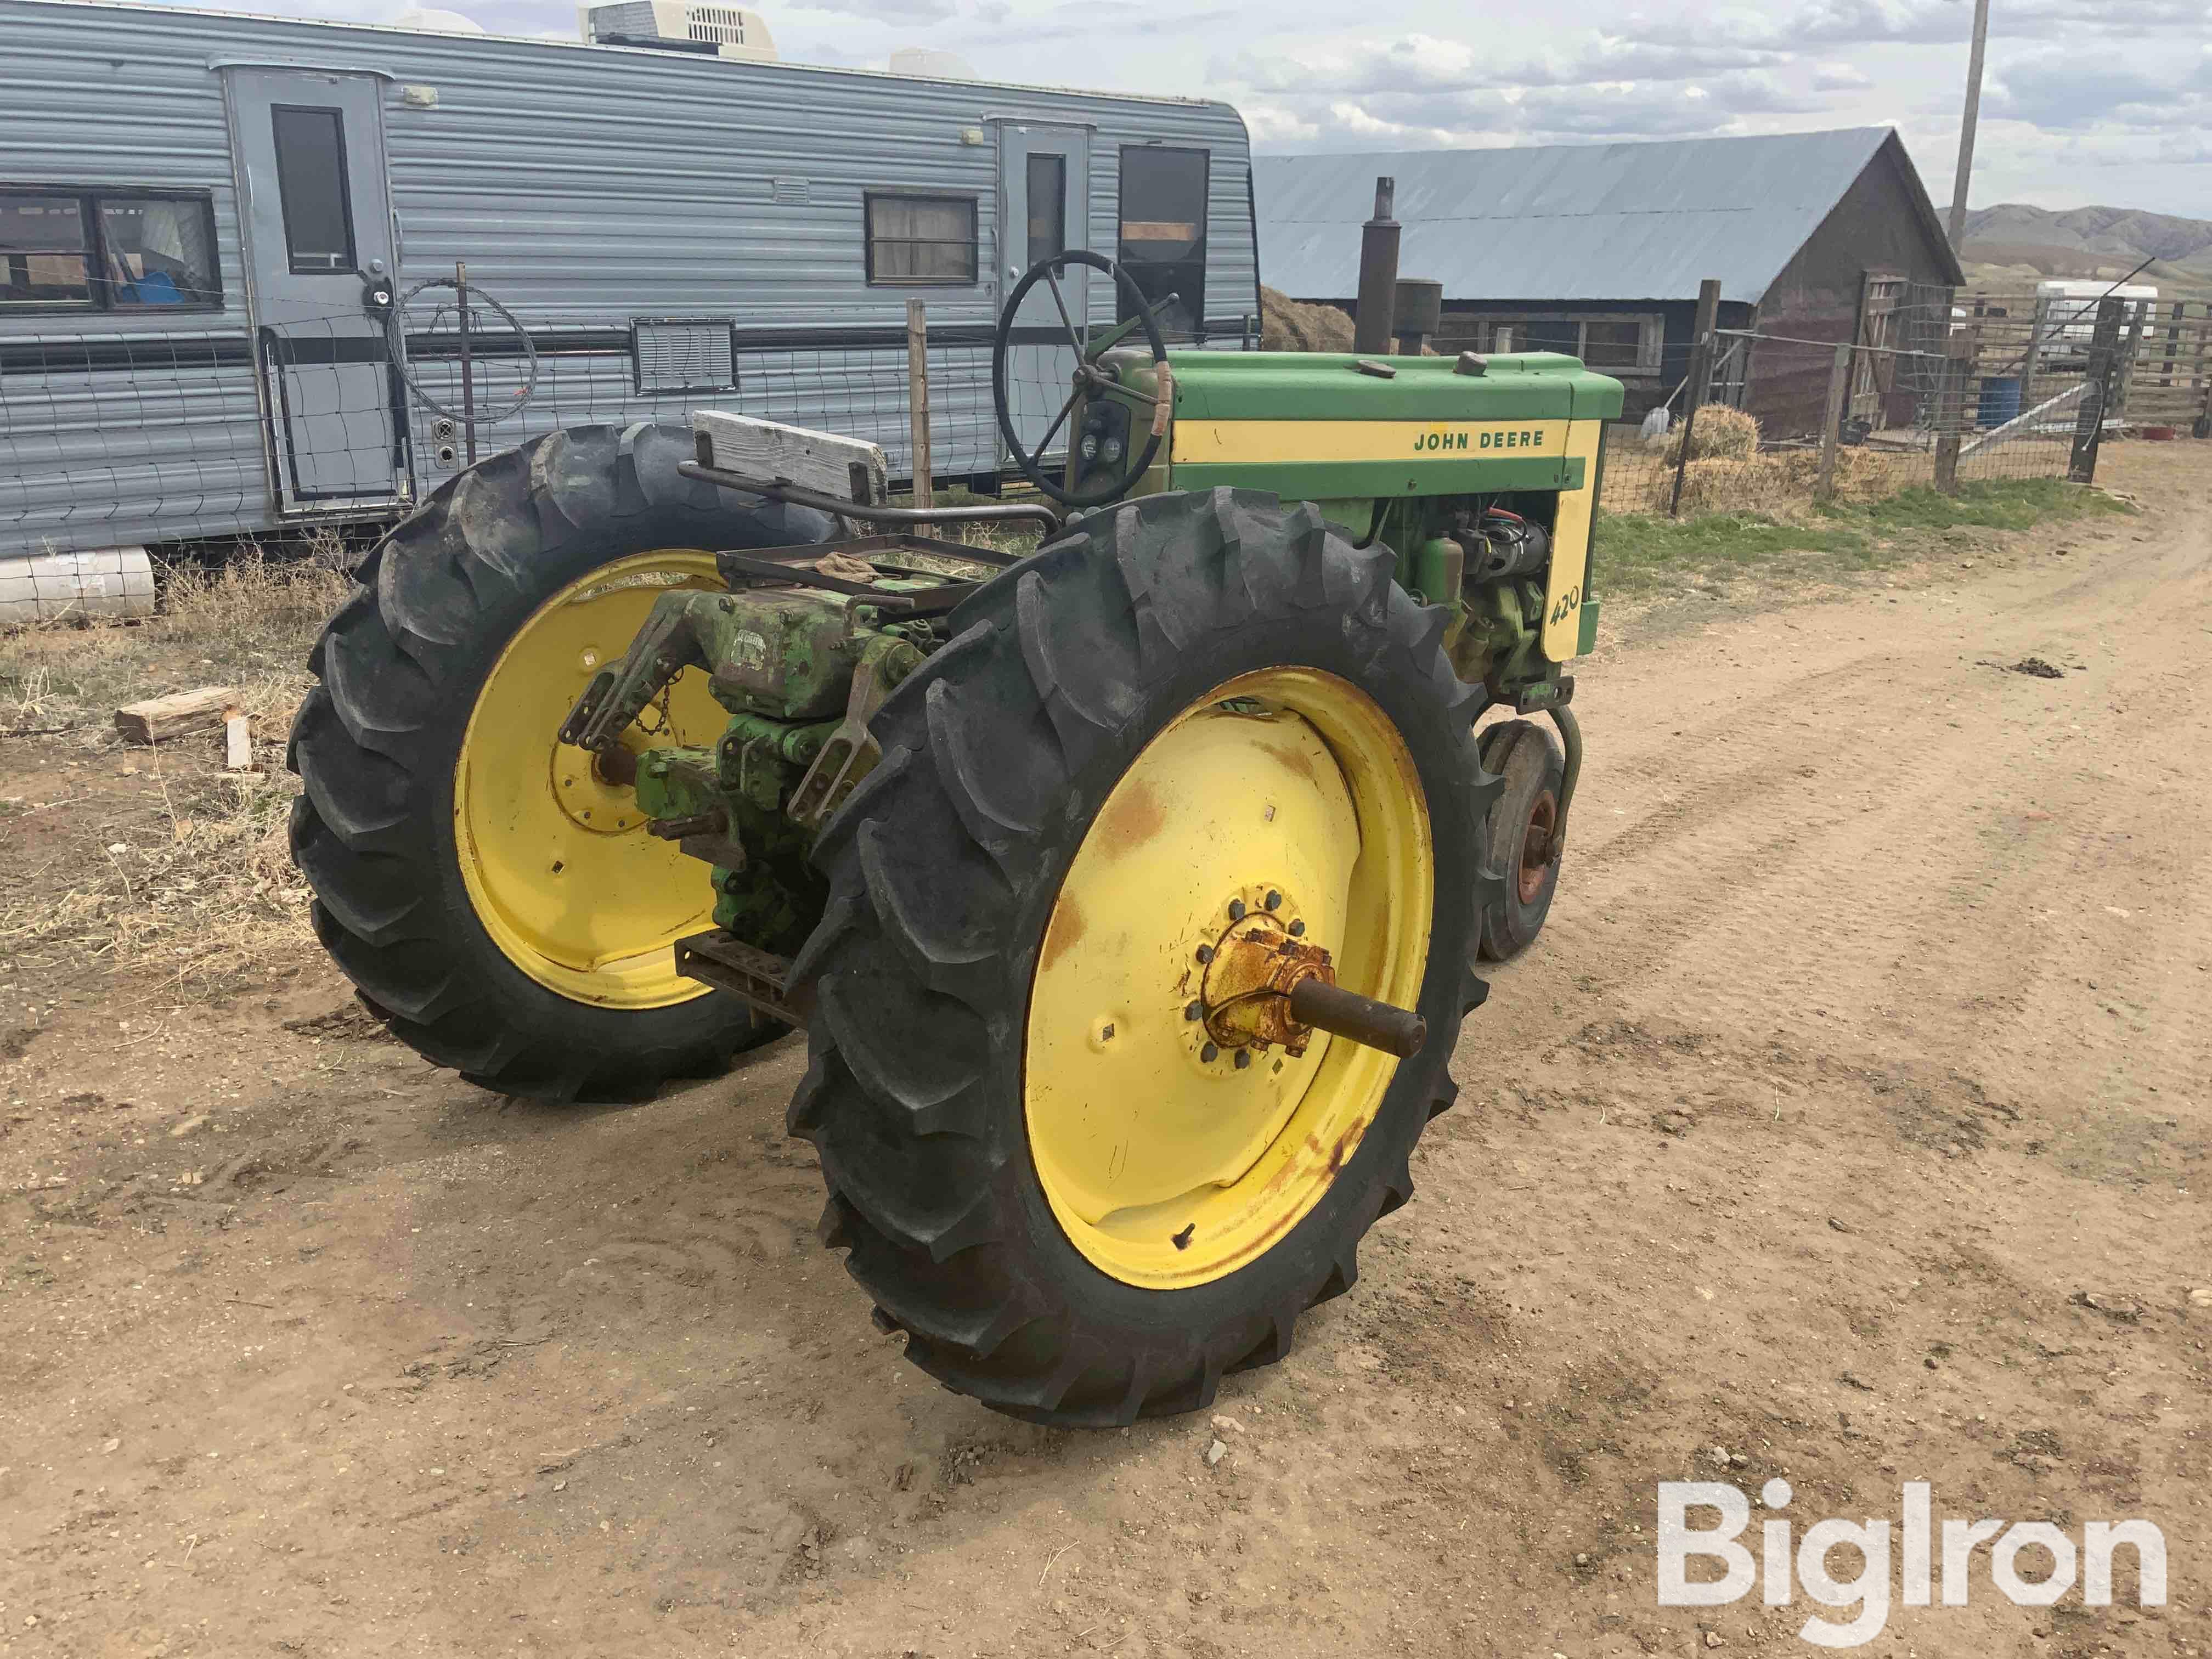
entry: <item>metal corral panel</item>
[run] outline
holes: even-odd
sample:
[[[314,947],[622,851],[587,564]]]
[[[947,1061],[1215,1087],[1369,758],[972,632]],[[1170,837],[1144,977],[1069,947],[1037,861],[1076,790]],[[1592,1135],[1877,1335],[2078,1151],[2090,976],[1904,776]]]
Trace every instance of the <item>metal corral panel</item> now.
[[[539,345],[540,386],[520,416],[479,428],[487,453],[557,425],[671,416],[704,404],[872,438],[906,466],[904,302],[918,292],[929,307],[934,466],[944,475],[998,471],[986,341],[1011,268],[1027,264],[1023,236],[1000,236],[997,123],[1090,128],[1089,246],[1115,247],[1120,146],[1148,143],[1203,147],[1212,154],[1206,279],[1211,319],[1256,318],[1259,302],[1246,130],[1228,105],[956,82],[560,42],[455,35],[67,0],[0,0],[10,67],[0,116],[0,177],[12,184],[162,185],[211,193],[220,248],[222,307],[203,313],[0,313],[0,555],[255,531],[276,524],[223,85],[223,66],[329,70],[377,76],[402,290],[467,262],[469,280],[509,308]],[[864,193],[904,190],[975,197],[978,281],[960,286],[871,286],[865,273]],[[640,391],[632,325],[650,318],[727,323],[732,331],[735,392]],[[410,399],[404,441],[418,498],[450,474],[462,447],[449,423]],[[407,315],[413,380],[439,403],[459,401],[449,337],[424,335],[434,290]],[[512,331],[478,314],[477,397],[496,407],[522,380]],[[1093,310],[1108,317],[1112,300],[1098,284]]]
[[[1258,229],[1269,284],[1296,298],[1338,299],[1357,295],[1358,226],[1371,216],[1377,175],[1395,177],[1402,271],[1443,282],[1447,300],[1643,301],[1694,298],[1704,278],[1720,278],[1723,299],[1755,304],[1893,133],[1885,127],[1667,142],[1316,156],[1264,156],[1254,163]]]

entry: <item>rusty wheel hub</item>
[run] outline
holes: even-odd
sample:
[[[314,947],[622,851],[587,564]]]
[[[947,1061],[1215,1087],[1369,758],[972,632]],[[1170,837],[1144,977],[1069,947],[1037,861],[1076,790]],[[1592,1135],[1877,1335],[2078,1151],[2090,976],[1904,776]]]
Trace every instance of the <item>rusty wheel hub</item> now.
[[[1304,1055],[1313,1027],[1295,1021],[1291,1012],[1291,994],[1302,981],[1311,979],[1334,985],[1331,955],[1328,949],[1297,938],[1279,915],[1279,894],[1269,893],[1279,901],[1277,908],[1246,914],[1241,900],[1231,905],[1231,920],[1210,950],[1198,1005],[1208,1038],[1223,1050],[1267,1049],[1279,1043],[1292,1058]]]
[[[1540,793],[1532,805],[1528,823],[1524,835],[1517,877],[1518,897],[1522,905],[1533,903],[1540,894],[1556,858],[1552,844],[1557,821],[1557,799],[1550,790]]]

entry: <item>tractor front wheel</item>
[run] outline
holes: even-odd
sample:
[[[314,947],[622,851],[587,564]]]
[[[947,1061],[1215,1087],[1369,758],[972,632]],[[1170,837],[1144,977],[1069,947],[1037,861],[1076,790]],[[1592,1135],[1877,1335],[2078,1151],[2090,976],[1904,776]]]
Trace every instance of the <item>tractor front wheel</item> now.
[[[1102,1426],[1208,1405],[1224,1374],[1282,1358],[1304,1310],[1351,1286],[1361,1237],[1413,1190],[1407,1160],[1425,1123],[1454,1097],[1446,1065],[1475,988],[1468,969],[1488,889],[1475,848],[1497,782],[1480,768],[1471,725],[1480,690],[1458,682],[1440,647],[1444,617],[1395,586],[1388,550],[1357,550],[1314,512],[1255,491],[1155,495],[1092,515],[954,612],[951,641],[899,689],[878,717],[884,759],[828,827],[817,854],[832,896],[792,975],[815,1000],[810,1072],[791,1108],[791,1129],[816,1145],[830,1193],[823,1231],[918,1364],[954,1389],[1030,1421]],[[1421,1015],[1427,1039],[1410,1058],[1282,1023],[1284,999],[1252,987],[1324,961],[1338,988]]]
[[[658,594],[672,586],[720,590],[712,550],[820,542],[834,532],[829,518],[684,479],[676,469],[693,453],[687,427],[648,422],[561,430],[490,459],[449,481],[373,550],[361,573],[364,585],[336,615],[309,659],[318,679],[295,724],[289,761],[305,783],[290,826],[293,857],[314,889],[313,922],[320,939],[388,1029],[431,1060],[500,1092],[554,1098],[641,1099],[672,1077],[708,1074],[782,1029],[675,971],[673,940],[710,925],[714,899],[708,866],[652,836],[620,769],[557,739],[562,718],[595,672],[623,656]],[[698,675],[685,675],[625,738],[625,744],[715,742],[727,720]]]
[[[1490,813],[1484,842],[1485,854],[1503,878],[1499,890],[1484,913],[1480,955],[1486,960],[1502,962],[1518,957],[1534,944],[1547,919],[1557,888],[1562,854],[1555,842],[1563,784],[1563,763],[1559,749],[1545,731],[1528,720],[1514,720],[1487,729],[1480,736],[1486,766],[1501,775],[1504,785]]]

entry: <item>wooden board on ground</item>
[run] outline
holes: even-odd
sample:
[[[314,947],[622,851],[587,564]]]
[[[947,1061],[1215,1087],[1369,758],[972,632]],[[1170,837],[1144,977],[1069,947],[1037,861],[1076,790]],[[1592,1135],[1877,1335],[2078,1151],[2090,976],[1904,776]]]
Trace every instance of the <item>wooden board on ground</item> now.
[[[112,718],[117,731],[127,742],[152,745],[224,726],[229,714],[237,711],[242,698],[235,687],[210,686],[168,695],[117,708]]]
[[[888,492],[888,465],[884,451],[874,443],[722,411],[699,410],[692,417],[702,464],[772,483],[781,483],[846,500],[858,500],[853,468],[863,468],[869,501],[883,501]]]
[[[226,768],[233,771],[251,771],[253,767],[253,749],[249,718],[242,713],[228,714],[225,721]]]

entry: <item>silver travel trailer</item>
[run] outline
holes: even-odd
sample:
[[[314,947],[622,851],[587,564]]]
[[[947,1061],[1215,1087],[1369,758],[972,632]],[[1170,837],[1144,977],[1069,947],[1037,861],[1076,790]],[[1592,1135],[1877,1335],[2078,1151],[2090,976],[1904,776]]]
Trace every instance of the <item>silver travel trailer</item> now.
[[[705,404],[876,440],[907,468],[907,301],[927,302],[933,473],[994,480],[1004,459],[992,412],[991,344],[1000,297],[1034,260],[1064,246],[1113,254],[1204,343],[1256,344],[1259,302],[1246,129],[1228,105],[795,65],[713,42],[731,7],[677,0],[599,9],[645,19],[705,20],[652,46],[516,39],[67,0],[0,0],[7,93],[0,100],[0,585],[34,569],[90,570],[118,547],[395,517],[466,461],[469,410],[486,453],[580,421],[624,423]],[[1040,389],[1064,379],[1047,342],[1065,331],[1024,315],[1014,381]],[[1073,269],[1082,307],[1111,321],[1112,283]],[[1059,404],[1017,395],[1017,420],[1042,423]],[[453,283],[462,264],[471,289],[465,334]]]

